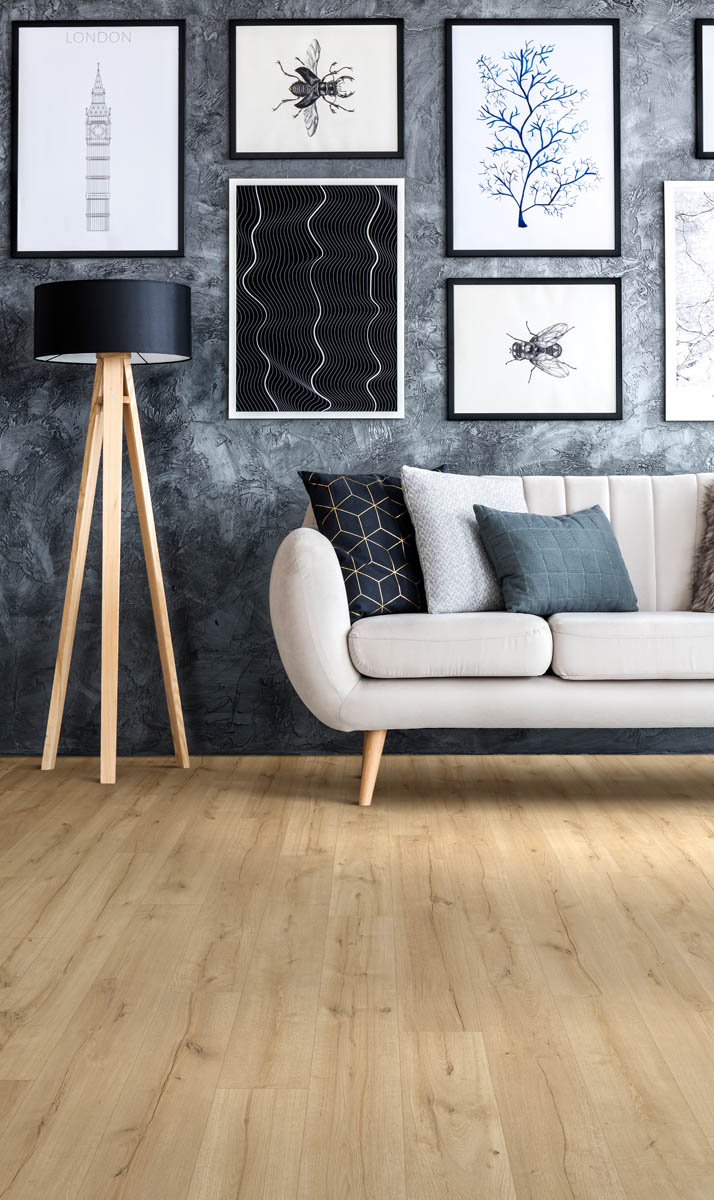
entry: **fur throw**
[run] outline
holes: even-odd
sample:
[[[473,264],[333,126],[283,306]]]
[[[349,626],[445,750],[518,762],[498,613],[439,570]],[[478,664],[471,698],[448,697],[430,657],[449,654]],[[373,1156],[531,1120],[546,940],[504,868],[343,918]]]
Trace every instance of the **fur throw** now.
[[[714,484],[710,484],[705,490],[702,505],[702,514],[704,525],[703,533],[695,555],[693,574],[692,599],[691,610],[701,612],[714,612]]]

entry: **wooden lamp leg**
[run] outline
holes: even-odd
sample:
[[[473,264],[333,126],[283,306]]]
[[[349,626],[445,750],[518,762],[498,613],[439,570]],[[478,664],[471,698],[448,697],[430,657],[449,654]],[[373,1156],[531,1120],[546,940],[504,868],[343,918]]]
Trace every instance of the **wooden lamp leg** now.
[[[122,463],[123,430],[125,426],[140,523],[174,746],[179,766],[190,767],[147,474],[129,354],[102,354],[98,355],[63,614],[41,769],[50,771],[55,765],[74,637],[100,460],[103,456],[101,704],[101,745],[100,782],[113,785],[116,779]]]
[[[370,806],[379,769],[383,749],[386,737],[386,730],[377,730],[375,731],[365,731],[364,736],[361,783],[359,797],[359,806]]]
[[[103,494],[102,533],[103,538],[102,561],[101,710],[101,742],[100,779],[102,783],[113,784],[116,780],[119,616],[121,517],[123,389],[123,366],[126,355],[107,354],[102,356],[104,365],[103,391],[104,397]]]
[[[77,618],[103,438],[103,416],[101,391],[102,375],[102,364],[99,359],[96,368],[84,458],[60,633],[41,769],[50,770],[55,767],[61,725],[75,634]]]
[[[179,766],[186,769],[190,766],[175,662],[157,540],[137,404],[130,361],[126,361],[124,368],[127,395],[124,404],[124,419],[128,451],[133,479],[161,663],[175,754]]]

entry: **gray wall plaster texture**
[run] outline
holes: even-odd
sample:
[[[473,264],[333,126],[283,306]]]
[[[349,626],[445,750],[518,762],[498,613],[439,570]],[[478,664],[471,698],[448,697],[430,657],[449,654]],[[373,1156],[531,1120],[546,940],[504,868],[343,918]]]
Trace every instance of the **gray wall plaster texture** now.
[[[694,89],[693,20],[704,8],[691,0],[495,0],[452,7],[428,0],[405,7],[333,2],[240,5],[216,0],[88,3],[4,4],[0,70],[0,105],[5,132],[0,221],[4,257],[0,285],[0,753],[39,753],[42,745],[69,553],[91,386],[91,370],[38,364],[32,360],[33,285],[47,280],[118,275],[187,281],[193,288],[195,354],[191,364],[135,372],[190,746],[193,753],[357,751],[360,737],[326,730],[307,712],[285,679],[272,638],[267,603],[269,569],[280,538],[303,519],[305,500],[297,469],[397,471],[404,462],[428,466],[445,460],[464,473],[530,473],[672,472],[714,469],[714,425],[663,423],[663,280],[662,179],[710,179],[714,166],[694,159]],[[227,421],[227,180],[232,176],[403,175],[407,178],[406,318],[406,420],[400,421]],[[621,259],[445,259],[443,18],[514,15],[620,17],[622,49],[623,253]],[[186,17],[187,21],[186,258],[171,260],[10,260],[9,241],[10,19],[99,18]],[[563,276],[622,274],[624,294],[624,416],[622,423],[448,423],[445,418],[445,286],[447,277],[497,274]],[[406,161],[230,162],[227,156],[227,22],[229,17],[340,16],[392,15],[405,17]],[[122,577],[119,753],[166,753],[170,740],[135,509],[125,465]],[[387,746],[394,751],[677,751],[714,749],[714,731],[539,731],[393,733]],[[94,523],[60,749],[64,753],[97,754],[99,723],[99,632],[100,574],[98,505]]]

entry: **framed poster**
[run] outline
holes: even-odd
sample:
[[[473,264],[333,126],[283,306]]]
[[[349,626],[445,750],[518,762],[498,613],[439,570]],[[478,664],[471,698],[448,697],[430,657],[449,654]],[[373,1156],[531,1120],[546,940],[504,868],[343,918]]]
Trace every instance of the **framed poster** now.
[[[382,158],[403,156],[403,20],[375,18],[359,19],[336,19],[230,20],[229,25],[230,105],[230,158]]]
[[[448,418],[454,420],[596,420],[621,419],[621,279],[592,278],[571,279],[513,278],[452,279],[447,282],[449,383]]]
[[[696,94],[696,156],[701,159],[714,158],[714,19],[696,19],[695,24]]]
[[[229,297],[229,416],[236,418],[401,418],[404,414],[403,382],[404,180],[400,179],[234,179],[229,181],[230,242]]]
[[[11,252],[14,257],[80,257],[183,256],[184,21],[180,20],[130,21],[13,21],[13,118],[11,227]]]
[[[606,19],[515,19],[447,20],[446,25],[447,138],[447,254],[454,256],[573,256],[620,255],[619,21]]]
[[[670,421],[714,421],[714,297],[712,293],[712,279],[714,275],[714,182],[674,181],[664,183],[665,251],[665,420]]]

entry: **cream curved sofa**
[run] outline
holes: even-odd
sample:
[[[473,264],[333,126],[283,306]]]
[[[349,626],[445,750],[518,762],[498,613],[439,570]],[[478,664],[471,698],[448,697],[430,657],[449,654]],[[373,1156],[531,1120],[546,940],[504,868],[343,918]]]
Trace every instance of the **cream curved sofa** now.
[[[505,612],[373,616],[351,624],[340,567],[331,543],[316,530],[310,508],[303,526],[287,535],[276,553],[270,584],[271,620],[280,655],[290,681],[309,710],[331,729],[365,732],[360,804],[370,805],[387,729],[425,728],[621,728],[714,726],[714,615],[689,612],[694,555],[702,530],[702,501],[705,488],[714,481],[714,473],[670,476],[530,476],[522,479],[527,509],[554,516],[600,504],[612,523],[638,597],[639,613],[557,614],[549,619]]]

